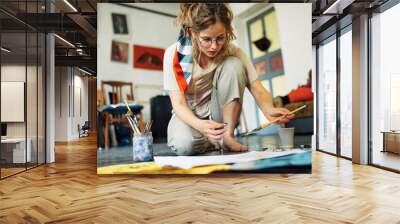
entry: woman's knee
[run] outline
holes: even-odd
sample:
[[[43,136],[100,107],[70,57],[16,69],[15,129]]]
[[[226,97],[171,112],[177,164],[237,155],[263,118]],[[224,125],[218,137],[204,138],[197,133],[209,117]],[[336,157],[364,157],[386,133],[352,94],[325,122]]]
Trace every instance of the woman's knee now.
[[[168,128],[167,134],[168,136],[168,146],[178,155],[190,155],[194,154],[194,149],[192,139],[193,138],[191,128],[182,121],[175,115],[173,115],[169,123]]]
[[[192,140],[187,138],[179,138],[181,139],[177,139],[174,143],[170,144],[169,144],[172,150],[179,156],[186,156],[193,155],[195,154],[194,145]]]

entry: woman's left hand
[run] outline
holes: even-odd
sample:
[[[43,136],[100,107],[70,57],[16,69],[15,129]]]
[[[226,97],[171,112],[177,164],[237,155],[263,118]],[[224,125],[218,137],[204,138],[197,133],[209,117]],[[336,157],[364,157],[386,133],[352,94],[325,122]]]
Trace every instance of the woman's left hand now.
[[[289,114],[289,113],[290,111],[285,108],[269,108],[267,112],[266,116],[269,121],[272,121],[276,119],[285,115],[286,115],[288,116],[286,116],[276,122],[278,124],[283,124],[289,122],[289,120],[294,118],[295,116],[294,114]]]

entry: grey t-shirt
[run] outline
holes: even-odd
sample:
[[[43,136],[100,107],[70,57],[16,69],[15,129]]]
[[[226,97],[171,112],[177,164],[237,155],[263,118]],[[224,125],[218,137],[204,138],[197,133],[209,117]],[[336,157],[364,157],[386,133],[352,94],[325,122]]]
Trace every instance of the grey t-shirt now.
[[[194,62],[193,64],[191,80],[185,93],[185,99],[190,109],[194,112],[197,117],[202,118],[209,116],[210,112],[209,105],[211,100],[212,82],[217,65],[213,63],[208,68],[204,69]],[[173,59],[176,46],[176,42],[174,44],[167,48],[164,55],[163,71],[164,81],[164,89],[170,91],[180,91],[173,69]],[[241,49],[232,44],[229,46],[233,56],[238,57],[243,63],[246,68],[246,73],[250,84],[257,79],[258,75],[253,65]]]

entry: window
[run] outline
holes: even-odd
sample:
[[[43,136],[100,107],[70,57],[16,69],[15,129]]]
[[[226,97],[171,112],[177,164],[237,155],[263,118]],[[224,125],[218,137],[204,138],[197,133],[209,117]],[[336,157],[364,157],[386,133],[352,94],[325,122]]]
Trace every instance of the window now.
[[[400,31],[396,28],[400,19],[400,3],[379,14],[375,14],[371,19],[371,38],[372,42],[371,67],[372,67],[371,76],[371,118],[372,156],[371,154],[373,164],[397,170],[400,170],[400,114],[400,102],[398,98],[400,94],[400,64],[398,58],[400,50]]]
[[[14,22],[7,23],[3,23],[0,32],[0,44],[1,48],[0,67],[0,89],[1,95],[0,102],[2,137],[0,147],[0,178],[4,178],[11,175],[18,173],[45,163],[45,60],[46,56],[45,47],[45,35],[39,31],[24,24],[5,14],[0,13],[0,17]],[[16,5],[20,8],[22,16],[25,13],[39,13],[44,2],[42,1],[13,3],[11,1],[6,4]],[[15,108],[13,111],[9,108]]]
[[[318,106],[319,121],[318,124],[318,149],[328,152],[336,154],[336,135],[337,131],[336,120],[336,98],[337,94],[336,87],[336,42],[336,36],[333,36],[320,45],[318,49]]]
[[[342,35],[340,37],[340,154],[345,157],[352,158],[352,38],[351,25],[348,28],[344,30]]]

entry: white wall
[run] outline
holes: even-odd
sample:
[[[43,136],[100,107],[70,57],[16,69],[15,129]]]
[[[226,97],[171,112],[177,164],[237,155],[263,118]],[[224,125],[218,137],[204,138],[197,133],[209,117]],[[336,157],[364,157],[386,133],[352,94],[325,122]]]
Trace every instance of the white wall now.
[[[274,4],[277,12],[278,22],[280,30],[281,43],[284,67],[288,88],[288,90],[295,89],[299,84],[304,84],[307,79],[308,72],[312,66],[312,43],[311,14],[311,3],[302,3],[298,4],[290,3],[284,4]]]
[[[39,154],[39,163],[44,163],[44,127],[45,123],[43,111],[44,107],[44,94],[45,90],[43,88],[44,83],[43,81],[44,75],[41,67],[17,64],[3,64],[1,67],[1,81],[18,82],[24,82],[26,86],[26,105],[22,109],[22,113],[26,112],[27,120],[22,122],[6,122],[7,126],[7,137],[12,138],[24,138],[26,134],[28,139],[30,139],[32,155],[33,161],[36,161],[36,155]],[[13,113],[12,108],[1,108],[2,111],[8,113]],[[7,96],[2,95],[2,98]]]
[[[178,27],[174,24],[175,18],[169,17],[135,9],[108,3],[98,4],[98,26],[97,51],[98,89],[102,88],[100,84],[102,80],[114,80],[131,82],[137,87],[134,91],[135,98],[139,104],[144,106],[143,116],[147,122],[150,118],[150,108],[148,102],[151,97],[162,93],[163,74],[162,71],[141,69],[133,68],[133,44],[166,49],[167,47],[176,42],[179,31]],[[111,61],[111,45],[113,40],[129,43],[129,55],[127,64],[120,63]],[[128,23],[129,35],[117,35],[113,33],[111,13],[115,13],[126,14]],[[144,7],[172,14],[177,14],[180,5],[171,3],[165,4],[158,3],[156,4],[134,4],[135,6]]]
[[[30,66],[25,67],[25,65],[2,65],[1,72],[1,81],[9,81],[14,82],[14,81],[26,83],[25,74],[26,76],[26,70],[28,75],[32,74],[36,74],[36,67]],[[7,137],[25,137],[25,130],[26,122],[7,122]],[[27,96],[28,97],[27,102],[28,107],[34,100],[35,105],[31,105],[36,107],[36,88],[27,88],[28,91]],[[37,118],[36,114],[29,114],[28,112],[27,117],[29,123],[28,128],[28,137],[31,132],[36,129],[36,124],[33,128],[32,120],[36,122]],[[29,85],[36,85],[36,81],[33,82],[29,76]],[[1,108],[1,110],[8,110],[8,108]],[[30,111],[29,107],[27,110]]]
[[[247,21],[266,11],[271,7],[275,7],[280,35],[281,48],[287,85],[287,92],[295,88],[299,85],[304,84],[307,79],[308,72],[312,67],[312,57],[311,4],[307,3],[286,3],[272,4],[260,3],[254,4],[230,3],[232,10],[240,14],[235,14],[234,24],[237,35],[237,39],[236,43],[250,56],[250,48],[248,38]],[[243,111],[246,117],[248,128],[252,129],[257,127],[257,123],[255,118],[256,110],[254,106],[255,101],[246,89],[244,98]]]
[[[55,136],[55,141],[67,141],[79,138],[78,125],[83,125],[85,121],[88,121],[88,78],[81,72],[75,68],[69,67],[56,67],[55,74],[56,72],[56,79],[55,84],[56,88],[55,95]],[[80,105],[82,110],[82,115],[80,112]]]
[[[55,141],[68,141],[68,128],[67,119],[69,115],[68,110],[69,105],[68,103],[69,97],[68,93],[69,83],[69,76],[63,74],[68,74],[68,67],[56,67],[55,70],[55,127]]]

